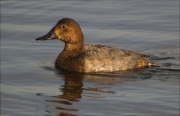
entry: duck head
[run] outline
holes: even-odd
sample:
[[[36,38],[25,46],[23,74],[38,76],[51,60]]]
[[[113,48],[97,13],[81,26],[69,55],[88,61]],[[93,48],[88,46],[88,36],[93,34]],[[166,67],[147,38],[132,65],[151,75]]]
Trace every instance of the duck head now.
[[[64,18],[60,20],[59,20],[55,26],[45,35],[41,37],[35,39],[37,40],[35,41],[40,40],[46,40],[57,39],[62,41],[66,43],[67,45],[68,43],[71,44],[83,43],[84,42],[84,38],[83,34],[79,25],[75,20],[68,18]]]

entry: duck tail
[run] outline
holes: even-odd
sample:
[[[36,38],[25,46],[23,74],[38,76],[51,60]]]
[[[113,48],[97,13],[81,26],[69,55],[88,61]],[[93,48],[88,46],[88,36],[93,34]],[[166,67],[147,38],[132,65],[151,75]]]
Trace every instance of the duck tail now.
[[[151,61],[149,64],[149,66],[158,66],[158,67],[162,66],[162,64],[157,62]]]

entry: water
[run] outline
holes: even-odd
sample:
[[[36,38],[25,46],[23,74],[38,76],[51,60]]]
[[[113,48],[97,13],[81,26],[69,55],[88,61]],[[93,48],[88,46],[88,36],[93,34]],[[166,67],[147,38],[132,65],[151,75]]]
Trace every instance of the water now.
[[[123,116],[130,115],[139,116],[150,115],[177,116],[180,114],[179,109],[179,80],[180,82],[179,73],[180,69],[179,58],[179,1],[125,1],[94,1],[90,2],[78,1],[55,1],[51,2],[33,1],[1,1],[1,116],[45,116],[76,115],[80,116],[89,115],[102,115],[107,116],[112,115]],[[163,67],[154,67],[127,71],[123,71],[106,74],[76,74],[59,71],[54,68],[54,62],[57,56],[65,45],[61,42],[56,40],[48,41],[35,41],[36,38],[45,34],[63,17],[69,17],[74,19],[80,24],[85,36],[85,43],[97,43],[131,50],[143,53],[151,56],[151,59],[162,63]]]

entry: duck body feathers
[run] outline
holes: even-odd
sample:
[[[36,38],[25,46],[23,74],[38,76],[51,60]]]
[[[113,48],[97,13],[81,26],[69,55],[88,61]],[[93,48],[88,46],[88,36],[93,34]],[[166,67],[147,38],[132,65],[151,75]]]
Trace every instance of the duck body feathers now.
[[[65,58],[60,54],[57,58],[55,63],[56,67],[57,68],[61,68],[59,69],[75,72],[85,73],[104,72],[109,72],[121,70],[124,70],[148,66],[152,63],[145,57],[145,55],[137,53],[132,51],[124,50],[121,49],[108,46],[96,44],[86,44],[88,45],[84,45],[84,46],[81,53],[77,56],[73,58]]]

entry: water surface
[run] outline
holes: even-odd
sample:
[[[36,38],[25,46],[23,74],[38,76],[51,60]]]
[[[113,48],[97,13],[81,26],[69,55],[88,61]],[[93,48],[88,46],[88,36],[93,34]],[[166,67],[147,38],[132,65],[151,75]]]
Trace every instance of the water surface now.
[[[72,115],[85,116],[83,115],[126,116],[132,115],[140,116],[148,115],[179,116],[179,82],[180,78],[179,49],[179,1],[125,1],[121,1],[94,1],[90,2],[78,1],[52,1],[54,2],[30,1],[26,2],[20,1],[1,1],[1,115],[6,116],[49,116]],[[64,43],[58,40],[46,41],[35,41],[36,38],[45,34],[55,25],[57,21],[65,17],[69,17],[74,19],[80,24],[85,36],[85,43],[103,44],[115,47],[136,51],[149,55],[151,59],[162,63],[163,67],[153,67],[126,71],[122,71],[106,74],[78,74],[62,72],[54,68],[54,62],[57,56],[63,49]]]

